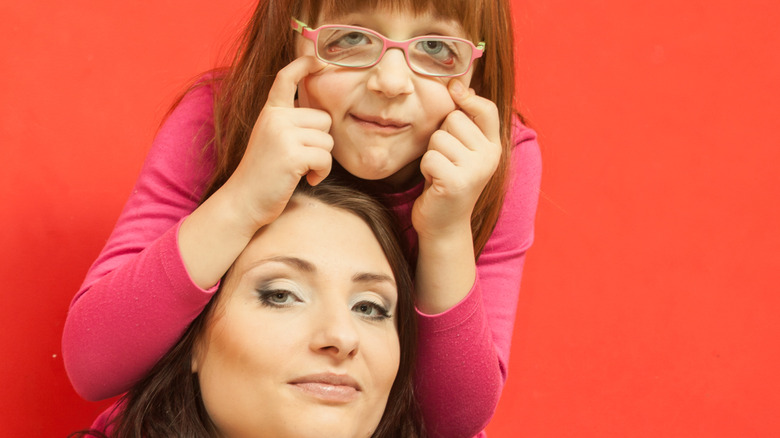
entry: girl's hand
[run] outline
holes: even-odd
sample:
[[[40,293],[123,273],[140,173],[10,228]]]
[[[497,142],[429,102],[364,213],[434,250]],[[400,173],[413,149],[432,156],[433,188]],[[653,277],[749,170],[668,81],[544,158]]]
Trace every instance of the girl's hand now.
[[[447,236],[469,230],[472,211],[480,194],[496,169],[501,155],[500,128],[497,108],[494,103],[475,94],[473,90],[465,88],[457,78],[449,82],[448,88],[455,104],[460,107],[447,116],[441,126],[430,138],[428,149],[421,159],[420,168],[425,180],[425,190],[415,202],[412,212],[412,223],[421,239]]]
[[[333,139],[329,134],[332,118],[323,110],[295,107],[295,94],[299,82],[307,76],[323,69],[325,65],[309,55],[293,61],[279,72],[269,92],[269,96],[254,126],[244,155],[236,170],[223,187],[231,193],[237,211],[245,215],[255,229],[272,222],[282,212],[300,179],[305,176],[310,184],[315,185],[322,181],[331,171]]]
[[[311,184],[317,184],[330,173],[333,138],[328,134],[332,120],[326,112],[307,108],[296,108],[294,99],[297,85],[303,78],[324,68],[324,64],[311,57],[300,57],[278,72],[267,100],[256,121],[245,152],[237,168],[225,184],[199,206],[182,222],[178,235],[178,243],[183,263],[193,282],[204,289],[214,286],[231,266],[258,229],[274,220],[284,209],[301,177],[306,176]]]

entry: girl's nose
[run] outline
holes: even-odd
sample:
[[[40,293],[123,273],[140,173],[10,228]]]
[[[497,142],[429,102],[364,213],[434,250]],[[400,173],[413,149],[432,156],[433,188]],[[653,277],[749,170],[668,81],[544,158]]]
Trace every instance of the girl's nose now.
[[[312,338],[310,343],[310,347],[314,352],[329,355],[341,360],[356,356],[359,346],[359,335],[355,326],[355,322],[350,310],[341,310],[337,312],[331,311],[321,312],[317,317],[317,321],[313,326]]]
[[[386,50],[380,62],[370,68],[370,76],[367,85],[370,90],[380,93],[390,98],[402,95],[410,94],[414,91],[412,80],[414,74],[407,64],[403,51],[396,48]]]

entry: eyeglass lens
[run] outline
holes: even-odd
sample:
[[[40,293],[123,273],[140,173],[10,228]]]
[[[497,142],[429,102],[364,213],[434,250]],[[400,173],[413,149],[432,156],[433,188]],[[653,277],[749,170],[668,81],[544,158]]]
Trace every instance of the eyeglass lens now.
[[[376,34],[351,28],[329,27],[320,30],[317,40],[317,54],[323,60],[337,65],[349,67],[364,67],[374,64],[382,54],[383,40]],[[472,55],[472,47],[467,43],[446,37],[438,38],[426,38],[413,40],[407,50],[407,59],[412,69],[419,73],[440,76],[457,75],[465,72],[470,66]]]

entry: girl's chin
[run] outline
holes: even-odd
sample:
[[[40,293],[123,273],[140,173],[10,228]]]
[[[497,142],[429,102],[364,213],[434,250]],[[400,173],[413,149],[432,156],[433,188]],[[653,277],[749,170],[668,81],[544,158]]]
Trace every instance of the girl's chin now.
[[[352,177],[367,181],[375,182],[384,185],[389,186],[397,190],[404,190],[418,183],[423,179],[419,169],[419,159],[398,168],[398,166],[392,167],[373,165],[360,162],[356,163],[347,162],[343,164],[339,162],[334,162],[334,168],[338,172],[347,173]]]
[[[344,171],[345,171],[354,177],[363,180],[379,182],[394,178],[394,173],[386,171],[382,169],[373,168],[369,168],[365,166],[350,166],[348,165],[344,167]]]

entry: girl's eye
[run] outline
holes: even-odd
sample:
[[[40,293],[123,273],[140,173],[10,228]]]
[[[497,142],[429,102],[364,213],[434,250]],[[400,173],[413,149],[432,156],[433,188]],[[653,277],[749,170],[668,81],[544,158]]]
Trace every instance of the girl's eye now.
[[[339,39],[339,44],[343,46],[352,46],[367,42],[368,40],[367,36],[361,32],[352,32]]]
[[[353,311],[363,316],[373,320],[379,320],[386,319],[390,317],[389,311],[384,307],[376,303],[369,301],[362,301],[355,304],[352,308]]]
[[[443,42],[439,41],[428,40],[423,42],[422,43],[424,51],[430,55],[434,55],[438,54],[445,48]]]
[[[456,56],[456,53],[450,45],[445,41],[441,40],[425,40],[417,42],[417,49],[423,52],[424,54],[437,62],[445,64],[453,64]]]
[[[288,306],[300,301],[292,292],[284,290],[268,290],[264,291],[260,291],[260,298],[263,305],[271,307],[283,307]]]
[[[333,39],[326,46],[328,52],[336,52],[342,50],[349,49],[364,45],[371,44],[371,39],[365,33],[357,31],[352,31],[344,34]]]

